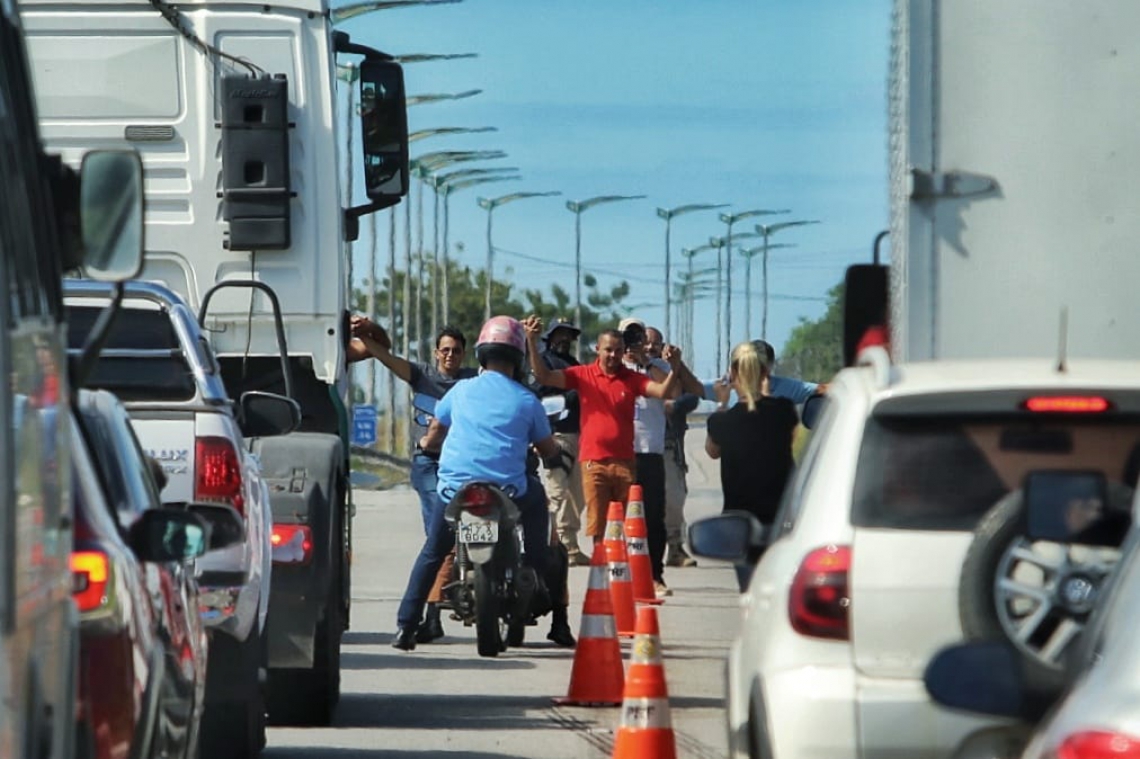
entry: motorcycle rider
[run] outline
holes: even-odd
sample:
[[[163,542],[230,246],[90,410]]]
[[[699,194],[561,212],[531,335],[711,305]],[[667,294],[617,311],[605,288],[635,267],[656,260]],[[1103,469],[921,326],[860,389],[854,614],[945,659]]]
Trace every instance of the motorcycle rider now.
[[[483,370],[478,377],[456,383],[435,408],[436,423],[427,436],[444,434],[439,463],[438,497],[433,504],[426,540],[415,562],[397,616],[398,629],[392,646],[404,650],[413,650],[428,593],[444,558],[454,545],[454,532],[444,519],[445,506],[462,485],[474,480],[492,483],[507,492],[519,508],[524,534],[524,561],[540,577],[544,577],[549,530],[546,495],[538,478],[527,474],[527,450],[532,443],[545,461],[560,465],[560,450],[538,397],[523,385],[526,338],[522,324],[512,317],[497,315],[484,324],[475,346],[476,356]]]

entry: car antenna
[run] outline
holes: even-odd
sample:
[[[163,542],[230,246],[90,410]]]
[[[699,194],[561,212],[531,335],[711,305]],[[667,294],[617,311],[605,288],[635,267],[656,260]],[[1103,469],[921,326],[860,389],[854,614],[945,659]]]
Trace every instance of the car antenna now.
[[[1067,306],[1062,306],[1060,316],[1060,324],[1058,354],[1058,362],[1056,370],[1061,374],[1067,371],[1066,363],[1067,341],[1067,323],[1068,311]]]

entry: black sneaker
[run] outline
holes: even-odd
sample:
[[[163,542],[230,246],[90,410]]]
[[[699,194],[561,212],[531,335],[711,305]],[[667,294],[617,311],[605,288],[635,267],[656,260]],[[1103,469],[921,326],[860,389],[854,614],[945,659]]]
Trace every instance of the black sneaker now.
[[[414,638],[416,643],[426,644],[443,637],[445,634],[439,617],[426,619],[417,629]]]
[[[413,651],[416,647],[416,631],[411,628],[399,628],[392,642],[392,647],[398,649],[406,651]]]
[[[568,624],[564,623],[553,623],[547,638],[558,646],[566,648],[572,648],[576,646],[576,641]]]

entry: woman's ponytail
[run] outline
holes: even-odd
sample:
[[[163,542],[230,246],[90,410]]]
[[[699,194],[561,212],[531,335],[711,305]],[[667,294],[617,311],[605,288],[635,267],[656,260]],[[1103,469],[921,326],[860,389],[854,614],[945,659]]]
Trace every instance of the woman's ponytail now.
[[[766,365],[755,345],[750,342],[744,342],[737,345],[733,350],[731,356],[730,367],[735,377],[736,388],[738,393],[746,403],[748,411],[755,411],[758,401],[762,394],[762,384],[767,374]]]

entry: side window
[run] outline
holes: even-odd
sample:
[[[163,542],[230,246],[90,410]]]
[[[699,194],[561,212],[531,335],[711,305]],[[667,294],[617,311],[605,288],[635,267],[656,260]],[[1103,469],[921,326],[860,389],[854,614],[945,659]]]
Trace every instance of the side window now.
[[[811,430],[804,429],[808,438],[804,444],[802,456],[782,497],[773,528],[772,540],[775,540],[791,532],[797,519],[805,485],[810,481],[829,429],[832,425],[838,404],[829,396],[825,396],[822,409],[819,414],[819,423]]]

